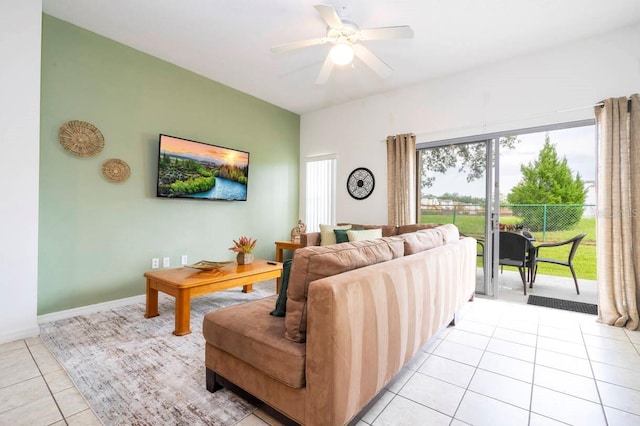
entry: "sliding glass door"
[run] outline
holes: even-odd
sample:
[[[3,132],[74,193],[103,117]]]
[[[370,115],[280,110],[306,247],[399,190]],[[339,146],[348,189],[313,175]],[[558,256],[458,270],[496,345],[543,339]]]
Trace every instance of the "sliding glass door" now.
[[[595,194],[594,190],[595,166],[595,148],[593,119],[574,122],[433,142],[417,144],[419,179],[419,216],[422,223],[454,223],[462,233],[477,238],[477,293],[517,301],[523,300],[522,278],[517,268],[506,266],[499,271],[498,242],[500,228],[526,231],[531,241],[538,245],[542,243],[557,243],[581,233],[587,234],[578,254],[581,264],[577,274],[582,281],[595,287]],[[534,290],[540,294],[548,284],[564,278],[570,279],[566,287],[573,291],[573,279],[568,269],[544,264],[538,268],[538,275],[548,275]],[[558,258],[567,258],[568,254],[558,248],[552,255]],[[529,277],[525,277],[526,284],[529,288]],[[553,284],[561,288],[564,284]]]
[[[476,293],[491,296],[497,296],[497,284],[490,279],[496,275],[497,263],[491,260],[494,243],[492,236],[499,223],[499,180],[498,147],[497,138],[478,141],[462,141],[458,143],[422,144],[418,150],[419,202],[418,216],[421,223],[454,223],[462,234],[477,238],[477,270]]]

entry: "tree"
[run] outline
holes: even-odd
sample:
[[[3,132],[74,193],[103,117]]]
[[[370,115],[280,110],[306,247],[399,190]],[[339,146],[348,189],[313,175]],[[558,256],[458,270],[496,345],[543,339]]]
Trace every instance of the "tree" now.
[[[431,187],[436,178],[433,173],[445,174],[450,169],[457,167],[459,173],[467,173],[466,182],[471,182],[477,179],[484,178],[486,165],[486,145],[483,143],[470,143],[468,144],[452,145],[426,149],[421,151],[421,185],[422,189]],[[520,141],[514,136],[500,138],[500,147],[512,150]]]
[[[511,204],[516,204],[512,208],[515,215],[523,218],[523,224],[532,230],[537,231],[542,230],[545,225],[547,230],[558,230],[569,229],[579,222],[583,213],[583,206],[565,206],[569,204],[585,204],[586,190],[579,173],[574,176],[565,156],[560,160],[554,145],[547,134],[545,138],[545,143],[539,154],[538,159],[526,165],[521,165],[522,178],[507,196],[507,201]],[[520,204],[551,204],[546,209],[546,225],[545,222],[545,206],[517,206]]]

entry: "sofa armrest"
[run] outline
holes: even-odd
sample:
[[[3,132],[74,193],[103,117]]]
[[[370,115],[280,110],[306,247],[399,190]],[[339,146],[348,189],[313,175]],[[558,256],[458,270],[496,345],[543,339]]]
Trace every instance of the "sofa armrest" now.
[[[320,240],[321,236],[320,232],[314,232],[312,233],[305,233],[300,235],[300,241],[301,247],[314,246],[319,246],[320,244]]]

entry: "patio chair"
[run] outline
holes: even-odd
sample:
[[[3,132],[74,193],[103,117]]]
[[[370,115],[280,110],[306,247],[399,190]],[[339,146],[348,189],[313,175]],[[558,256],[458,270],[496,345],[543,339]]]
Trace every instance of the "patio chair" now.
[[[477,247],[477,257],[483,257],[484,255],[485,248],[484,239],[481,237],[472,237],[476,239]],[[463,237],[468,237],[471,235],[468,235],[462,232],[459,232],[460,236]]]
[[[517,267],[520,273],[524,289],[524,295],[527,295],[527,279],[526,268],[531,268],[531,260],[529,255],[532,244],[530,240],[524,236],[513,232],[500,232],[499,237],[499,265],[504,266],[510,266]]]
[[[578,282],[573,264],[573,260],[578,246],[586,235],[586,233],[582,233],[568,240],[556,243],[544,243],[535,247],[535,254],[532,263],[532,268],[533,270],[530,283],[530,287],[532,288],[536,278],[538,263],[547,263],[569,267],[572,274],[577,294],[580,294]],[[571,246],[567,260],[558,259],[543,257],[539,256],[541,249],[552,247],[558,247],[571,244]]]

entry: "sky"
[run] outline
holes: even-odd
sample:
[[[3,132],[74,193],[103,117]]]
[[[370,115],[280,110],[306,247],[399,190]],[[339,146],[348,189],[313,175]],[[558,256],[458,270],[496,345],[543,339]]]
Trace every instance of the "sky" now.
[[[578,171],[585,185],[585,187],[591,187],[587,193],[586,204],[595,204],[596,200],[594,184],[596,175],[596,157],[595,130],[594,125],[567,129],[548,131],[551,143],[555,144],[559,159],[566,156],[568,165],[574,174]],[[501,149],[500,156],[500,192],[503,199],[521,179],[520,167],[536,160],[544,144],[546,132],[542,132],[517,136],[521,141],[513,150]],[[477,197],[484,197],[485,185],[484,180],[477,180],[470,183],[466,182],[466,175],[458,173],[456,169],[443,174],[437,174],[433,187],[424,189],[423,192],[438,195],[445,193],[455,193]]]
[[[162,135],[162,145],[161,150],[177,154],[191,154],[196,156],[214,159],[226,164],[242,167],[246,167],[248,163],[248,153],[244,152],[208,144]]]

